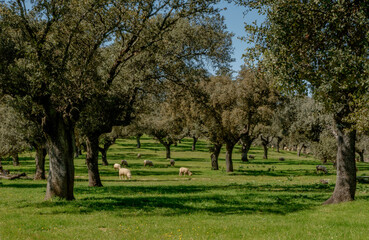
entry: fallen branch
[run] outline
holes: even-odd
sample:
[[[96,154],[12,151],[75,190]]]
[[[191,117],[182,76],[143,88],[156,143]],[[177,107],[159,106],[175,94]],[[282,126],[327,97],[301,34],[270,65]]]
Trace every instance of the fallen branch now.
[[[20,173],[22,174],[8,175],[0,175],[0,178],[3,179],[11,180],[16,179],[21,177],[26,176],[26,173]]]

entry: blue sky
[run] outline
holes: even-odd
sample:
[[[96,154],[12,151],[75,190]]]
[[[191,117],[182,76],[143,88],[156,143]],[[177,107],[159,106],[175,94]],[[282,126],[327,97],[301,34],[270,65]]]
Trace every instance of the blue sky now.
[[[230,4],[225,1],[223,1],[218,5],[222,8],[227,8],[227,10],[222,10],[222,14],[225,18],[225,22],[229,31],[234,33],[235,35],[232,40],[233,45],[234,49],[234,54],[231,56],[236,60],[232,64],[232,69],[237,72],[240,70],[240,67],[244,62],[242,58],[242,54],[244,53],[247,46],[246,42],[239,40],[238,37],[246,36],[244,26],[244,22],[251,23],[256,20],[259,24],[265,19],[256,12],[250,12],[244,16],[245,7],[235,6],[234,4]]]

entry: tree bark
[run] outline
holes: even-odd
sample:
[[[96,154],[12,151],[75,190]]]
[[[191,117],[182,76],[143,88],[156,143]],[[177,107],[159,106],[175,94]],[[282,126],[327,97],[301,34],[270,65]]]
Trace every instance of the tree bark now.
[[[281,137],[277,137],[277,152],[280,153],[280,143],[282,140],[282,138]]]
[[[267,145],[271,142],[273,138],[269,139],[269,137],[265,137],[265,139],[261,134],[260,138],[261,136],[262,147],[263,145],[264,154],[263,159],[268,159],[268,149]]]
[[[243,135],[242,137],[241,135],[242,149],[241,160],[244,162],[248,162],[248,153],[255,138],[248,135]]]
[[[192,151],[195,151],[196,149],[196,142],[197,144],[198,138],[197,137],[193,137]]]
[[[336,121],[337,129],[337,141],[338,145],[337,158],[336,162],[337,164],[337,176],[336,183],[334,191],[332,195],[324,204],[329,204],[350,201],[354,200],[356,188],[356,174],[355,151],[355,142],[356,134],[355,130],[345,130],[342,123]]]
[[[362,162],[364,162],[364,155],[365,149],[359,150],[357,148],[356,153],[358,153],[359,157],[359,161]]]
[[[166,158],[169,159],[171,158],[171,153],[170,148],[171,144],[165,144],[164,147],[165,145],[166,153]]]
[[[302,144],[298,151],[298,153],[297,154],[299,158],[301,155],[302,149],[306,147],[304,146],[306,145]]]
[[[80,151],[78,147],[78,146],[75,146],[75,156],[73,157],[78,158],[80,154],[79,155]]]
[[[212,149],[211,160],[212,170],[219,170],[219,167],[218,162],[219,156],[222,146],[222,144],[214,144],[213,148]]]
[[[86,139],[86,162],[88,170],[89,184],[90,187],[99,187],[103,186],[101,182],[99,173],[98,164],[99,143],[98,137],[94,136],[87,136]]]
[[[41,180],[46,179],[45,174],[45,159],[47,152],[46,148],[43,146],[35,146],[36,154],[35,156],[36,170],[34,178],[34,180]]]
[[[47,200],[56,197],[68,200],[74,200],[74,196],[73,192],[74,186],[74,149],[75,145],[74,132],[74,124],[70,121],[64,119],[62,114],[53,109],[46,108],[47,116],[44,121],[43,125],[44,131],[46,134],[50,166],[45,198]]]
[[[141,148],[141,144],[140,139],[142,135],[143,134],[137,134],[136,136],[137,146],[135,147],[140,148]]]
[[[267,144],[262,143],[264,155],[263,153],[263,159],[268,159],[268,149]]]
[[[107,166],[109,165],[107,159],[107,149],[103,148],[100,148],[99,146],[99,151],[101,152],[102,158],[102,164],[103,166]]]
[[[233,172],[233,166],[232,155],[233,149],[235,145],[236,144],[228,142],[227,144],[226,142],[226,171],[229,172]]]
[[[20,165],[19,162],[19,158],[18,153],[14,153],[13,155],[12,153],[13,166],[19,166]]]

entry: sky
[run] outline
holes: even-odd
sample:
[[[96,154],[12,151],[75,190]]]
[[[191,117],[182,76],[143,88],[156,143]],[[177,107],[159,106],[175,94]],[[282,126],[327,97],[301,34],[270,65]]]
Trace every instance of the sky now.
[[[225,18],[225,22],[229,31],[234,33],[235,35],[232,40],[232,43],[234,48],[234,52],[232,56],[236,61],[231,63],[232,68],[236,73],[241,69],[240,67],[244,62],[242,58],[242,54],[246,51],[245,50],[248,46],[245,42],[238,39],[238,37],[246,36],[244,26],[245,26],[244,22],[250,23],[256,20],[259,24],[265,19],[256,12],[250,12],[244,16],[245,7],[235,6],[234,4],[230,4],[223,0],[219,5],[220,8],[228,8],[222,11],[222,14]]]

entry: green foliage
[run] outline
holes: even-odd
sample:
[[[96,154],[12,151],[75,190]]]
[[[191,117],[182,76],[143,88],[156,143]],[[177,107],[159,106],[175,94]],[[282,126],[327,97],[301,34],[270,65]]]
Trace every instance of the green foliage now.
[[[321,1],[257,1],[250,0],[243,3],[266,14],[266,20],[261,26],[247,25],[246,30],[250,35],[250,40],[257,44],[254,49],[250,49],[249,60],[255,62],[254,56],[262,56],[262,64],[276,77],[283,88],[291,92],[306,92],[311,91],[323,105],[339,119],[347,122],[349,117],[356,109],[356,102],[361,99],[369,91],[367,81],[369,74],[368,62],[369,46],[369,36],[368,31],[369,17],[368,13],[369,7],[368,3],[364,1],[337,1],[333,2]]]

